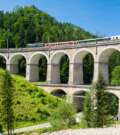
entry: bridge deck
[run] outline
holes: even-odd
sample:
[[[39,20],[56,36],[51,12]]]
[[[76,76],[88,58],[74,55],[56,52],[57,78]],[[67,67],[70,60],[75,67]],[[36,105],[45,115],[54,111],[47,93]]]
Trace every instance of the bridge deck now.
[[[120,40],[119,39],[115,40],[104,40],[100,41],[94,40],[91,42],[84,42],[80,41],[74,44],[75,43],[71,44],[70,42],[70,45],[68,41],[68,44],[66,41],[66,44],[59,44],[63,42],[58,42],[58,44],[51,43],[50,46],[48,43],[48,46],[38,47],[34,47],[26,48],[28,47],[24,48],[26,47],[22,48],[12,48],[6,49],[4,48],[0,49],[0,53],[5,53],[12,52],[10,53],[15,52],[28,52],[33,51],[31,52],[36,51],[43,51],[58,50],[69,49],[80,48],[84,48],[97,46],[101,46],[114,45],[118,45],[120,44]]]
[[[61,84],[37,84],[37,86],[42,87],[52,87],[50,88],[54,87],[52,88],[57,87],[66,88],[64,87],[69,88],[83,88],[88,89],[92,86],[90,85],[75,85]],[[112,90],[110,89],[116,90],[120,90],[120,86],[107,86],[107,90]]]

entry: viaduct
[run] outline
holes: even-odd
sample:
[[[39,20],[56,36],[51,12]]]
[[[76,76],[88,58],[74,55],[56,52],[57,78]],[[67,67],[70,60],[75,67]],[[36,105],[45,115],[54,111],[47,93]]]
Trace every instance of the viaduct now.
[[[91,54],[94,60],[94,66],[93,81],[96,81],[98,78],[99,72],[102,74],[104,79],[105,83],[109,85],[109,79],[108,62],[110,55],[115,51],[120,51],[120,40],[118,39],[113,40],[107,39],[103,39],[105,40],[90,40],[89,42],[84,41],[68,42],[50,43],[44,47],[24,48],[0,49],[0,56],[4,58],[6,62],[6,68],[10,73],[14,74],[18,73],[18,62],[21,57],[24,57],[26,61],[26,79],[29,81],[38,81],[39,77],[38,68],[39,70],[38,63],[40,58],[44,56],[46,58],[47,62],[47,83],[45,84],[40,84],[39,86],[43,88],[45,91],[58,95],[62,93],[67,95],[71,97],[72,97],[73,101],[75,96],[77,101],[82,101],[77,98],[82,97],[83,97],[85,92],[89,89],[89,85],[84,85],[83,78],[84,74],[83,73],[83,61],[84,57],[88,54]],[[69,59],[69,79],[68,84],[60,84],[60,76],[59,69],[60,63],[59,65],[61,58],[65,55],[67,55]],[[119,107],[118,112],[120,112],[120,87],[112,87],[108,86],[106,91],[107,91],[114,94],[118,97],[119,101]]]

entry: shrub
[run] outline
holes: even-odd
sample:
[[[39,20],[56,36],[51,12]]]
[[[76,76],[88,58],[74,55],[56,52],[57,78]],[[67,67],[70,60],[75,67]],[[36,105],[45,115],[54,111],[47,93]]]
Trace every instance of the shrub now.
[[[120,66],[116,66],[112,72],[112,79],[111,84],[114,85],[120,85]]]
[[[74,116],[76,112],[76,111],[73,105],[69,103],[61,103],[57,110],[52,113],[50,118],[50,122],[53,127],[53,128],[58,129],[65,129],[69,127],[70,127],[75,124],[75,120]]]

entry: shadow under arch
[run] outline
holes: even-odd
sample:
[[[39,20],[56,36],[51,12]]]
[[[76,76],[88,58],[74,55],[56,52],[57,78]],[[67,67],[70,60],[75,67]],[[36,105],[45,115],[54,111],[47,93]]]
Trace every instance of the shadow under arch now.
[[[117,66],[120,66],[120,51],[114,51],[109,58],[108,63],[108,70],[109,76],[108,74],[109,79],[109,83],[112,85],[114,85],[113,81],[112,83],[113,77],[113,75],[112,74],[114,70]],[[119,85],[120,85],[120,84],[119,83]]]
[[[82,90],[78,91],[74,93],[73,94],[73,103],[75,106],[77,110],[77,112],[79,112],[83,111],[84,99],[85,99],[86,91]]]
[[[92,55],[92,54],[89,53],[84,57],[83,62],[83,83],[86,84],[91,84],[93,80],[94,70],[94,59]]]
[[[113,69],[111,69],[112,64],[116,63],[118,64],[114,65],[114,67],[118,65],[120,65],[120,61],[119,60],[119,64],[115,61],[117,60],[116,55],[113,61],[111,62],[109,62],[113,59],[113,56],[116,52],[119,53],[119,57],[120,55],[120,51],[119,50],[115,48],[109,48],[111,47],[107,48],[99,54],[98,58],[99,64],[100,62],[99,69],[100,74],[101,73],[106,84],[110,84],[111,82],[111,73]],[[112,59],[111,58],[112,55]]]
[[[118,117],[119,109],[118,111],[119,107],[119,97],[117,96],[118,95],[113,92],[109,91],[105,92],[104,95],[105,99],[103,100],[106,100],[108,104],[106,107],[106,109],[110,115],[115,116],[113,117]],[[119,117],[119,119],[120,119],[120,118]]]
[[[59,71],[60,75],[60,83],[65,84],[67,84],[69,80],[69,59],[67,55],[65,55],[61,58],[60,63]]]
[[[14,74],[20,74],[18,75],[26,76],[26,68],[27,62],[26,57],[22,54],[17,54],[13,55],[10,59],[10,72]]]
[[[5,57],[1,55],[0,56],[0,68],[5,69],[6,69],[6,62],[7,62]]]
[[[84,49],[79,51],[74,55],[73,61],[74,65],[74,84],[78,85],[83,84],[91,84],[92,80],[93,80],[94,68],[94,61],[95,57],[93,53],[90,51],[85,49],[84,51]]]
[[[52,72],[51,77],[51,81],[53,84],[57,84],[58,82],[58,84],[63,83],[65,84],[68,83],[69,77],[69,68],[70,58],[69,54],[64,51],[59,51],[52,55],[51,60],[50,60],[52,68],[51,69],[51,74]]]
[[[45,54],[41,53],[36,53],[32,55],[29,62],[30,66],[30,81],[34,82],[37,81],[46,81],[47,77],[47,70],[48,58]]]
[[[65,91],[61,89],[55,89],[57,90],[53,90],[51,93],[52,95],[58,97],[63,98],[67,96],[65,95],[67,95]]]

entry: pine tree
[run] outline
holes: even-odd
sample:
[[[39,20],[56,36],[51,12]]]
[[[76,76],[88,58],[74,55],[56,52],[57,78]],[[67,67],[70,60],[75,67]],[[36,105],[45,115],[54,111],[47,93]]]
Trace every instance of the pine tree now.
[[[86,97],[85,95],[84,108],[83,114],[84,112],[84,118],[86,122],[87,125],[85,126],[90,127],[91,127],[91,112],[92,114],[91,105],[91,97],[90,92],[87,92]]]
[[[2,120],[3,125],[7,128],[7,131],[8,135],[12,135],[13,134],[14,124],[14,118],[13,105],[14,89],[14,84],[13,86],[12,78],[8,72],[3,70],[0,70],[0,92],[2,104],[1,106]]]
[[[111,124],[111,120],[112,120],[111,114],[109,109],[112,107],[110,103],[109,103],[107,99],[106,101],[106,96],[108,96],[106,92],[105,91],[105,86],[104,81],[101,75],[100,75],[98,80],[95,84],[94,82],[90,90],[86,96],[84,106],[84,118],[86,122],[88,128],[89,127],[105,127],[103,126]]]

